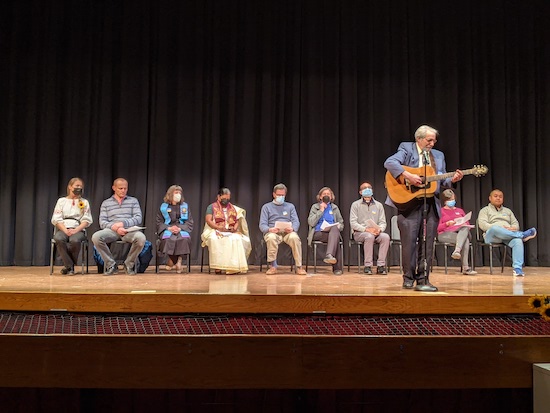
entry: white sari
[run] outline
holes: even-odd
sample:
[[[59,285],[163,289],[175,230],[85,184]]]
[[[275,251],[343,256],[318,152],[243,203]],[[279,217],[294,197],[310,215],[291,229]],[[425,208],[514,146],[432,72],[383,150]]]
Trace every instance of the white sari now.
[[[211,269],[222,270],[229,272],[246,272],[248,268],[247,260],[251,251],[251,245],[246,217],[246,211],[238,206],[233,205],[237,213],[237,217],[239,224],[239,232],[234,233],[217,231],[213,229],[205,223],[203,231],[201,235],[202,247],[208,246],[209,252],[209,266]]]

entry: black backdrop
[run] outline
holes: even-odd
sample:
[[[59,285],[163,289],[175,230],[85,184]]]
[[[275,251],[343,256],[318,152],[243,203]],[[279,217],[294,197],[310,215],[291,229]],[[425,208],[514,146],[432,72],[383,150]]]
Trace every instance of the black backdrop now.
[[[49,258],[50,218],[56,199],[65,193],[66,182],[73,176],[83,177],[96,222],[101,201],[110,195],[113,178],[120,176],[129,179],[129,193],[139,198],[144,212],[147,238],[153,239],[155,213],[169,184],[180,183],[195,219],[193,260],[197,262],[204,211],[221,185],[230,187],[234,202],[246,209],[255,246],[261,237],[257,228],[260,206],[271,199],[272,185],[282,181],[289,187],[288,200],[296,204],[302,223],[300,233],[305,240],[307,215],[318,189],[325,185],[332,187],[347,222],[350,204],[358,197],[358,183],[367,180],[374,184],[375,198],[385,199],[383,161],[424,122],[441,130],[437,147],[446,153],[448,169],[485,163],[491,172],[484,178],[465,177],[458,189],[458,205],[477,214],[494,186],[505,192],[505,204],[513,209],[524,227],[538,226],[540,235],[527,245],[526,264],[550,266],[547,244],[549,224],[544,221],[550,194],[545,165],[549,154],[550,118],[550,3],[546,0],[390,0],[386,1],[284,0],[189,0],[105,0],[11,0],[0,3],[1,80],[0,131],[2,142],[0,157],[0,265],[46,265]]]

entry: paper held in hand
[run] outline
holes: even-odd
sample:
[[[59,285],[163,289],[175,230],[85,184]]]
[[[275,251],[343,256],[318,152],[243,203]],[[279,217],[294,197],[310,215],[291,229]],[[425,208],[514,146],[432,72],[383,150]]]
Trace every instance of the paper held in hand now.
[[[145,229],[147,227],[137,226],[133,226],[125,229],[127,230],[125,231],[129,232],[133,232]]]
[[[373,228],[377,230],[381,230],[381,229],[373,220],[369,218],[366,222],[366,227],[369,228]]]
[[[287,221],[276,221],[274,227],[280,230],[280,231],[284,231],[287,228],[292,228],[292,223]]]
[[[325,220],[323,220],[322,224],[321,222],[320,230],[324,232],[328,232],[332,226],[335,226],[339,224],[337,223],[330,224]]]
[[[463,217],[456,218],[454,221],[455,221],[455,224],[453,224],[459,226],[463,225],[467,225],[465,223],[469,221],[471,218],[472,213],[471,211]],[[467,226],[473,227],[473,225],[469,225]]]

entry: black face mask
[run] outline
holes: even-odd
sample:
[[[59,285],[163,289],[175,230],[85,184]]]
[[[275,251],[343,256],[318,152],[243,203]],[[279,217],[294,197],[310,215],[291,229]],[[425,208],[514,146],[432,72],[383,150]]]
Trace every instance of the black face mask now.
[[[74,188],[73,191],[72,191],[75,196],[80,196],[82,193],[82,188]]]
[[[328,196],[324,196],[323,195],[322,200],[325,203],[329,203],[330,201],[330,197]]]
[[[222,199],[221,198],[220,203],[225,206],[226,205],[230,202],[229,201],[228,199]]]

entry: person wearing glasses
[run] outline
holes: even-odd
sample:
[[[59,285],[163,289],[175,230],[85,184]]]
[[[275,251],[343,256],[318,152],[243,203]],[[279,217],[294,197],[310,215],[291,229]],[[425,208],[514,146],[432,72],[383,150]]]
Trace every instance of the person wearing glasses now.
[[[445,156],[443,152],[433,149],[437,141],[439,131],[427,125],[422,125],[415,131],[415,142],[401,142],[396,153],[387,158],[384,165],[388,172],[386,176],[386,184],[390,177],[398,183],[398,187],[405,194],[412,194],[411,199],[406,202],[396,202],[397,194],[391,196],[389,185],[386,204],[398,209],[398,217],[397,221],[402,243],[403,279],[403,288],[427,292],[434,292],[438,290],[429,280],[429,269],[431,265],[434,238],[437,234],[440,207],[439,196],[440,188],[448,188],[463,178],[463,172],[459,170],[455,171],[452,177],[442,180],[437,180],[424,189],[424,170],[427,176],[445,174],[446,170]],[[426,198],[426,241],[424,244],[424,198]],[[400,200],[408,197],[402,196]],[[424,247],[426,255],[424,260]]]

